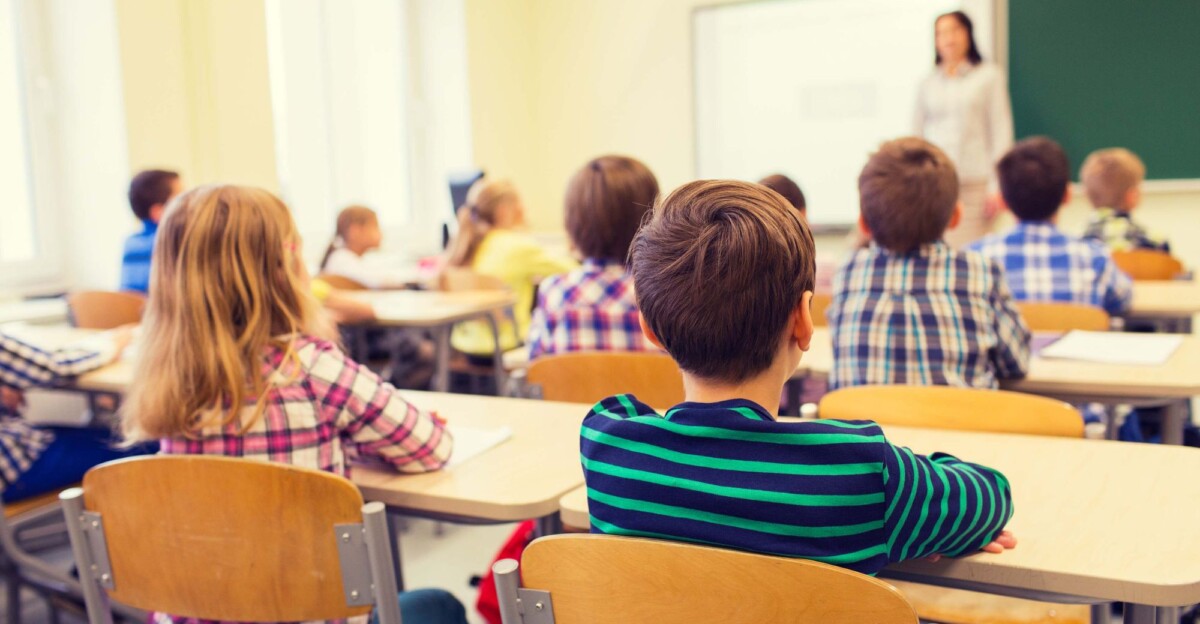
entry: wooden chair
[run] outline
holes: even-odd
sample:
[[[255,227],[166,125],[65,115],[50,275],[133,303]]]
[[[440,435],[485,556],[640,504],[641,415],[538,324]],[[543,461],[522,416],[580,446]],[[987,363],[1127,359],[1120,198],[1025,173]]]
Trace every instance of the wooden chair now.
[[[861,386],[837,390],[825,396],[819,404],[819,417],[847,420],[872,420],[883,425],[1081,438],[1084,430],[1080,413],[1069,404],[1048,398],[999,390],[986,390],[940,386]],[[1090,615],[1088,606],[1053,604],[896,581],[896,586],[914,606],[922,619],[950,624],[1031,624],[1045,622],[1086,624]]]
[[[67,298],[69,314],[73,325],[80,328],[105,330],[129,324],[140,323],[146,302],[145,296],[137,293],[105,291],[81,291],[70,294]]]
[[[917,624],[913,608],[891,585],[851,570],[806,560],[762,555],[677,542],[599,535],[558,535],[535,540],[524,552],[520,566],[511,558],[493,564],[503,624],[620,622],[624,624],[693,624],[699,622],[757,623],[772,622],[836,624]]]
[[[368,614],[374,604],[383,623],[399,624],[398,591],[383,504],[375,502],[364,505],[358,489],[346,479],[324,472],[281,464],[211,456],[154,456],[113,461],[87,471],[82,485],[60,495],[91,624],[111,623],[107,598],[141,609],[203,619],[241,621],[296,621],[338,619]]]
[[[360,282],[351,278],[342,275],[324,273],[317,275],[316,279],[320,279],[336,290],[357,291],[369,290],[367,286]]]
[[[1182,263],[1168,253],[1154,250],[1139,249],[1128,251],[1118,251],[1111,253],[1116,266],[1136,281],[1171,280],[1178,278],[1184,271]]]
[[[832,296],[827,294],[814,294],[811,301],[811,310],[814,327],[824,327],[828,326],[827,310],[832,300]]]
[[[526,374],[526,385],[535,388],[540,387],[541,399],[592,404],[606,397],[623,393],[631,393],[646,404],[657,407],[671,407],[684,401],[682,374],[676,364],[669,356],[657,353],[627,352],[577,352],[541,357],[531,363]]]
[[[1057,302],[1017,302],[1016,306],[1031,332],[1063,332],[1073,330],[1108,331],[1111,327],[1111,320],[1108,314],[1099,308],[1080,304]]]

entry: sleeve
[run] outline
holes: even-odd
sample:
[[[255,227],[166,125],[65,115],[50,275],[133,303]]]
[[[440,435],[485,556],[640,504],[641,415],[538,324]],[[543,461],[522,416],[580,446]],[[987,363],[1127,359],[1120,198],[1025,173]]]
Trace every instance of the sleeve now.
[[[321,405],[333,417],[340,436],[346,445],[348,457],[382,460],[402,472],[415,473],[432,471],[443,467],[450,458],[454,441],[446,427],[429,412],[421,410],[404,400],[392,385],[383,381],[377,374],[347,357],[334,346],[321,347],[309,371],[309,381]]]
[[[78,375],[109,363],[117,356],[117,346],[112,332],[106,332],[68,347],[48,350],[0,332],[0,383],[19,389],[51,384],[62,378]]]
[[[1015,304],[1002,270],[996,263],[989,261],[991,265],[992,294],[990,304],[996,314],[995,327],[997,338],[997,346],[992,355],[998,378],[1005,379],[1021,378],[1027,374],[1031,355],[1030,343],[1031,334]]]
[[[1014,140],[1014,126],[1011,108],[1011,101],[1005,75],[999,68],[995,68],[995,72],[990,87],[988,111],[989,151],[992,167],[1012,148]],[[995,188],[996,184],[995,175],[993,171],[990,187]]]
[[[1106,253],[1101,253],[1097,255],[1098,260],[1099,289],[1102,294],[1102,306],[1107,313],[1113,316],[1124,314],[1130,309],[1132,303],[1133,287],[1131,278],[1117,268],[1116,265]]]
[[[550,320],[546,312],[546,292],[550,287],[550,282],[543,282],[543,287],[539,290],[535,307],[532,314],[528,339],[529,359],[532,361],[543,355],[551,355],[554,350],[552,338],[553,330],[550,326]]]
[[[884,457],[885,531],[889,561],[895,562],[935,555],[956,556],[977,551],[992,541],[1013,516],[1013,503],[1009,483],[1001,473],[990,468],[961,461],[947,454],[919,455],[906,448],[885,443]]]
[[[545,278],[568,272],[577,268],[578,264],[570,258],[556,256],[549,253],[542,247],[531,240],[528,245],[523,245],[516,258],[522,272],[530,278]]]

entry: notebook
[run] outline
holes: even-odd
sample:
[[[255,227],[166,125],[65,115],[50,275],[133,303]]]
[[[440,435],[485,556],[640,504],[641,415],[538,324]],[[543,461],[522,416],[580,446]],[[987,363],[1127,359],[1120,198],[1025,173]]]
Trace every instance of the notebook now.
[[[460,465],[510,439],[513,433],[510,427],[504,426],[493,429],[484,429],[464,426],[451,423],[446,425],[454,440],[454,447],[446,468],[450,468]]]
[[[1164,364],[1182,344],[1183,336],[1172,334],[1158,334],[1084,331],[1071,331],[1053,343],[1041,349],[1039,355],[1044,358],[1061,359],[1111,364],[1154,366]]]

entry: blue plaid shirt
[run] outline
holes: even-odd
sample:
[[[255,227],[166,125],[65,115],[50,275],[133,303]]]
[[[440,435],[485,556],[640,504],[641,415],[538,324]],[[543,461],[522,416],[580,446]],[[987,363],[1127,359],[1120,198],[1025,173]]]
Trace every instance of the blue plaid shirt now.
[[[151,263],[158,224],[152,221],[143,221],[144,228],[142,232],[130,236],[126,241],[124,246],[121,273],[120,290],[147,293],[149,286]]]
[[[999,267],[976,253],[956,252],[940,240],[906,254],[896,254],[873,244],[854,253],[835,278],[833,299],[828,311],[835,363],[829,381],[830,389],[867,384],[945,385],[996,389],[1000,378],[1020,378],[1028,371],[1030,334],[1013,302]]]
[[[1128,311],[1132,297],[1132,282],[1112,261],[1107,250],[1098,242],[1068,236],[1048,222],[1028,222],[1019,224],[1008,233],[989,236],[968,247],[999,263],[1004,267],[1006,279],[1015,299],[1021,301],[1074,303],[1102,308],[1110,315],[1119,315]]]
[[[619,261],[589,258],[575,271],[545,279],[539,286],[537,304],[533,312],[528,340],[531,359],[561,353],[584,351],[658,351],[656,347],[645,338],[640,326],[639,315],[632,278]]]

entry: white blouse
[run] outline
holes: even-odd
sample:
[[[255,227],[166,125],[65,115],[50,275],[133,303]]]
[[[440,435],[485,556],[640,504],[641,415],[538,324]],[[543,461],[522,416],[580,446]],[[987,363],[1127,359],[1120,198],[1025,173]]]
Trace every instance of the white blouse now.
[[[371,289],[401,287],[408,283],[417,281],[419,276],[415,270],[392,265],[376,252],[369,252],[363,257],[343,247],[337,247],[330,255],[320,273],[343,276],[355,280]]]
[[[944,150],[956,166],[961,182],[982,182],[994,179],[994,165],[1012,146],[1014,133],[1010,100],[1004,74],[992,63],[973,65],[964,63],[955,76],[949,76],[939,67],[923,80],[919,88],[915,113],[915,133]]]

